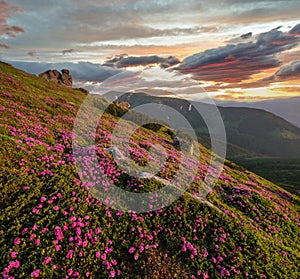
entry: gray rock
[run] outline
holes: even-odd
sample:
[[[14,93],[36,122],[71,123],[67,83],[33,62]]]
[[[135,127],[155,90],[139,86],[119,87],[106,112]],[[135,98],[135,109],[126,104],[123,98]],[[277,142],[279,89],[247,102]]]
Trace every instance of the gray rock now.
[[[143,172],[139,173],[138,177],[141,178],[145,178],[143,179],[147,178],[151,178],[155,176],[154,175],[150,173],[146,172]]]
[[[56,83],[70,87],[72,87],[72,83],[73,83],[72,77],[70,74],[69,70],[65,69],[63,69],[61,74],[59,71],[55,70],[49,70],[42,73],[38,76],[49,80],[50,80]]]
[[[112,154],[115,159],[120,160],[124,160],[125,158],[124,156],[118,148],[114,146],[110,146],[112,147],[107,148],[107,151],[111,154]]]

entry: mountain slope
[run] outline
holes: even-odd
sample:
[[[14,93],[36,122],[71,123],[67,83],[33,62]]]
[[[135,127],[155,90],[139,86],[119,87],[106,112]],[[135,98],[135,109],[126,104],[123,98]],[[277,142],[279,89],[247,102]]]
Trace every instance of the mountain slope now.
[[[299,218],[300,198],[228,161],[215,188],[206,197],[218,210],[186,194],[167,207],[153,212],[142,214],[117,210],[110,208],[90,195],[79,179],[72,154],[72,130],[76,113],[85,96],[84,92],[65,88],[15,69],[0,62],[0,125],[1,155],[0,191],[1,195],[0,218],[1,271],[3,278],[174,278],[296,278],[299,273]],[[99,164],[107,170],[106,175],[121,187],[130,191],[152,191],[164,185],[153,179],[138,179],[122,173],[106,149],[110,145],[112,130],[119,119],[107,113],[102,118],[96,133]],[[130,142],[131,157],[139,164],[146,164],[150,160],[147,147],[160,142],[168,153],[165,168],[158,175],[163,178],[172,177],[176,172],[181,152],[172,146],[170,135],[163,130],[156,132],[139,127]],[[201,159],[199,171],[188,192],[195,195],[201,190],[202,180],[205,174],[210,152],[200,145]],[[126,121],[124,129],[132,124]]]
[[[294,125],[300,128],[300,97],[293,97],[291,98],[275,99],[256,102],[242,102],[226,101],[228,102],[217,101],[217,105],[228,107],[244,107],[262,109],[268,111],[281,117],[285,119]]]
[[[295,158],[300,158],[300,129],[281,118],[263,110],[244,108],[234,108],[231,107],[227,108],[219,108],[226,128],[228,141],[232,143],[240,146],[254,153],[276,157]]]
[[[220,112],[225,126],[229,147],[228,158],[240,157],[251,154],[275,157],[292,158],[300,158],[300,128],[294,126],[285,120],[281,118],[263,110],[247,108],[223,107],[219,107]],[[127,101],[134,107],[149,102],[154,102],[168,105],[176,109],[187,118],[194,128],[200,139],[207,136],[208,134],[206,125],[202,118],[195,109],[189,110],[189,105],[188,101],[182,99],[158,97],[147,95],[143,93],[125,94],[119,100]],[[203,103],[195,103],[200,111],[204,111],[209,114],[211,105]],[[215,117],[212,113],[210,117]],[[208,142],[205,146],[209,147]],[[239,148],[232,148],[235,146]]]

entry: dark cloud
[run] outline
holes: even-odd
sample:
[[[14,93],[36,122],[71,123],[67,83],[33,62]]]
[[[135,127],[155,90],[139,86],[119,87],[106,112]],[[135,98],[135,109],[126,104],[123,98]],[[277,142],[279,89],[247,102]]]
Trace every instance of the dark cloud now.
[[[9,25],[7,24],[7,20],[11,15],[13,13],[22,11],[22,9],[13,6],[8,2],[4,1],[0,1],[0,36],[5,35],[6,35],[10,37],[16,37],[17,34],[25,32],[25,30],[21,27],[14,25]]]
[[[252,32],[248,32],[250,33],[243,34],[239,37],[242,39],[247,39],[252,37]]]
[[[74,49],[65,49],[67,50],[62,50],[62,53],[63,55],[75,53],[77,51]]]
[[[34,50],[32,50],[27,53],[27,54],[32,57],[36,57],[37,56],[37,52]]]
[[[296,60],[289,64],[281,67],[275,74],[268,78],[261,80],[264,81],[277,82],[281,81],[294,80],[299,80],[300,78],[300,60]]]
[[[289,33],[293,35],[300,35],[300,22],[299,24],[295,26],[291,29]]]
[[[121,72],[121,70],[114,69],[96,64],[88,62],[70,63],[72,62],[60,63],[47,63],[29,62],[9,61],[5,61],[20,69],[33,74],[39,74],[47,70],[52,69],[58,69],[56,70],[65,69],[69,69],[71,74],[75,81],[81,81],[100,82],[108,78]]]
[[[278,30],[282,28],[282,26],[278,26],[278,27],[272,29],[272,31],[274,31]]]
[[[246,89],[251,88],[256,88],[267,87],[271,84],[273,83],[289,81],[296,80],[300,80],[300,60],[298,60],[291,62],[292,63],[280,67],[273,75],[257,80],[250,82],[245,83],[245,82],[232,83],[225,85],[219,82],[212,86],[205,87],[205,89],[209,92],[213,92],[224,89],[232,95],[234,91],[230,91],[227,89],[240,88]],[[284,91],[288,92],[292,92],[285,89],[289,87],[285,87]],[[283,90],[282,87],[278,87],[280,88]],[[278,89],[275,88],[274,90]],[[298,90],[299,92],[299,87]]]
[[[154,64],[157,64],[161,66],[159,67],[166,68],[176,65],[177,64],[181,62],[175,57],[174,56],[170,56],[166,58],[160,57],[156,55],[146,56],[129,56],[126,54],[122,54],[113,57],[106,61],[103,65],[112,67],[121,68],[131,67],[138,66],[146,66]]]
[[[252,75],[267,69],[278,67],[282,63],[274,56],[299,44],[299,37],[295,34],[295,30],[291,33],[286,33],[276,30],[271,30],[271,31],[260,34],[257,38],[255,42],[251,42],[235,44],[229,44],[225,46],[198,53],[186,58],[177,69],[181,72],[187,74],[192,74],[195,79],[200,80],[234,83],[249,79]],[[295,26],[294,29],[298,30]]]

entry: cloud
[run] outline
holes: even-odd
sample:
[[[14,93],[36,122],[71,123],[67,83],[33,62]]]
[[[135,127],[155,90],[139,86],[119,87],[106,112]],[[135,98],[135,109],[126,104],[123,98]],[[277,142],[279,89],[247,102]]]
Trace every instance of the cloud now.
[[[230,92],[231,96],[233,91],[229,91],[229,89],[233,89],[240,88],[244,89],[259,88],[266,88],[273,83],[285,82],[290,81],[298,81],[300,78],[300,60],[296,60],[286,65],[280,67],[274,74],[264,78],[249,82],[230,83],[225,85],[221,83],[217,83],[211,86],[204,87],[209,92],[215,92],[226,89],[226,92]],[[284,92],[292,92],[289,90],[284,90],[289,87],[277,87],[275,88],[271,87],[270,90],[280,90]],[[299,91],[299,87],[297,90]]]
[[[286,64],[299,59],[300,55],[300,49],[299,47],[294,50],[290,50],[292,51],[285,52],[277,56],[279,60],[283,62],[283,64]]]
[[[37,52],[34,50],[32,50],[27,53],[27,54],[32,57],[36,57],[37,56]]]
[[[56,70],[65,69],[69,69],[71,74],[75,81],[82,82],[87,82],[85,81],[94,82],[101,82],[106,79],[121,72],[121,70],[114,69],[96,64],[88,62],[70,63],[72,62],[60,63],[49,63],[29,62],[9,61],[5,61],[11,64],[15,67],[30,73],[35,74],[39,74],[47,70],[52,69],[58,69]]]
[[[207,2],[211,9],[211,17],[208,18],[207,22],[209,23],[215,19],[216,19],[216,14],[219,14],[217,21],[220,23],[235,24],[241,25],[242,23],[247,25],[260,22],[260,23],[269,22],[285,22],[291,20],[299,20],[299,14],[300,2],[297,0],[283,1],[285,0],[267,0],[263,1],[253,0],[227,0],[225,1],[213,1]]]
[[[198,94],[202,94],[204,91],[196,81],[186,76],[179,73],[156,67],[152,67],[139,71],[124,71],[117,75],[113,76],[101,83],[93,82],[95,83],[88,83],[82,84],[82,87],[87,88],[92,92],[95,93],[103,94],[110,91],[115,92],[147,92],[156,95],[173,95],[182,96],[185,94],[193,95]]]
[[[220,99],[224,101],[237,101],[241,102],[243,101],[247,102],[265,100],[270,99],[274,99],[274,96],[268,96],[270,97],[264,96],[258,96],[260,95],[250,96],[248,95],[244,92],[239,92],[239,93],[228,91],[227,94],[214,95],[214,99],[218,100],[219,99]],[[224,106],[224,103],[220,102],[215,102],[220,106]],[[233,106],[233,104],[230,105]],[[246,104],[245,105],[246,107]]]
[[[0,1],[0,36],[5,35],[6,35],[10,37],[16,37],[17,34],[25,32],[25,30],[21,27],[14,25],[8,25],[7,22],[8,19],[12,13],[18,12],[22,11],[22,9],[17,7],[11,6],[12,5],[8,2],[4,1]]]
[[[300,78],[300,60],[296,60],[289,64],[281,67],[275,74],[265,79],[263,79],[263,81],[278,82],[290,80],[299,80]]]
[[[126,40],[143,39],[151,38],[155,37],[160,38],[183,36],[197,35],[205,33],[217,32],[218,28],[215,26],[204,26],[188,28],[181,28],[177,27],[171,28],[156,28],[140,20],[136,19],[136,14],[130,18],[124,18],[123,21],[118,23],[117,18],[110,26],[110,21],[101,23],[103,19],[96,26],[92,25],[80,24],[80,19],[76,19],[73,26],[69,26],[67,30],[63,28],[56,30],[53,36],[62,41],[68,40],[68,41],[86,45],[93,43],[108,43],[116,41],[120,44],[126,44]],[[95,14],[93,17],[97,19]],[[138,45],[139,41],[135,41]]]
[[[289,64],[282,66],[272,75],[268,77],[264,78],[258,80],[253,82],[236,84],[231,84],[230,86],[226,86],[226,88],[233,88],[237,87],[250,88],[264,87],[268,86],[273,83],[283,82],[295,80],[299,80],[300,78],[300,60],[295,60]]]
[[[39,6],[31,0],[12,0],[13,3],[22,7],[25,11],[15,21],[25,27],[29,31],[14,43],[23,47],[34,48],[41,52],[39,48],[58,48],[58,46],[68,49],[72,49],[77,44],[88,44],[96,42],[105,42],[115,40],[122,41],[132,39],[171,36],[180,36],[209,32],[217,29],[215,24],[210,24],[209,26],[197,24],[190,24],[186,27],[182,28],[180,23],[176,20],[177,24],[168,26],[167,28],[157,27],[153,23],[158,22],[151,15],[159,17],[164,16],[167,11],[170,15],[170,19],[174,15],[186,11],[199,10],[203,6],[196,0],[188,0],[182,3],[173,0],[165,2],[163,1],[154,1],[150,3],[140,0],[129,0],[121,1],[117,0],[105,1],[101,1],[91,0],[82,2],[78,0],[66,0],[62,1],[56,0],[40,1]],[[35,24],[38,22],[42,24]]]
[[[167,67],[173,66],[180,63],[180,61],[175,57],[174,56],[170,56],[166,58],[160,57],[156,55],[146,56],[129,56],[126,54],[122,54],[113,57],[106,61],[103,65],[112,67],[121,68],[140,66],[146,66],[156,64],[160,65],[161,68],[169,68]]]
[[[71,54],[77,51],[74,49],[65,49],[67,50],[62,50],[62,54],[64,55],[69,54]]]
[[[211,45],[223,42],[223,36],[228,36],[228,32],[236,33],[249,27],[251,31],[256,32],[255,26],[262,22],[280,21],[285,22],[297,19],[300,6],[300,1],[288,1],[288,2],[268,0],[264,1],[233,1],[235,0],[219,1],[189,0],[182,1],[170,0],[166,1],[156,0],[152,1],[136,0],[112,0],[108,1],[88,0],[84,1],[76,0],[55,0],[39,1],[38,6],[36,1],[28,0],[8,0],[12,5],[22,7],[24,11],[13,18],[14,26],[23,26],[26,30],[25,34],[16,38],[5,38],[3,43],[14,46],[14,50],[9,53],[10,57],[20,56],[17,50],[26,49],[26,51],[36,49],[41,57],[47,57],[55,59],[62,59],[56,55],[62,53],[62,50],[76,49],[80,54],[65,56],[67,60],[81,55],[79,60],[88,59],[82,55],[93,57],[95,53],[99,59],[116,54],[111,46],[121,52],[130,53],[133,46],[143,48],[157,46],[185,46],[181,49],[186,53],[174,54],[181,57],[193,51],[189,45],[193,44],[193,49],[204,49]],[[163,51],[164,55],[172,55],[177,52]],[[152,53],[160,56],[161,51]],[[91,51],[85,51],[89,46]],[[97,53],[97,47],[102,49]]]
[[[14,24],[24,26],[27,33],[14,39],[5,37],[4,43],[14,45],[15,49],[24,49],[28,50],[35,49],[43,57],[66,50],[75,48],[80,54],[84,53],[87,47],[103,46],[104,51],[98,54],[101,59],[107,56],[116,54],[109,45],[118,45],[121,52],[130,52],[130,47],[145,45],[152,47],[154,43],[161,46],[172,41],[177,45],[176,37],[180,37],[181,41],[185,43],[193,37],[218,31],[218,25],[214,23],[206,24],[205,20],[201,23],[193,20],[197,12],[203,12],[205,5],[197,0],[187,0],[180,3],[175,0],[161,1],[127,0],[121,1],[117,0],[105,1],[89,0],[84,2],[77,0],[54,0],[40,1],[38,6],[33,0],[11,0],[10,2],[23,8],[24,12],[14,17]],[[190,22],[182,24],[179,19],[186,13]],[[92,56],[98,50],[92,50],[87,55]],[[11,57],[15,57],[11,51]]]
[[[9,45],[0,43],[0,48],[8,49],[11,48]]]
[[[299,24],[295,26],[291,29],[289,33],[293,35],[300,35],[300,22]]]
[[[248,33],[243,34],[239,37],[242,39],[247,39],[252,37],[252,32],[248,32]]]
[[[177,69],[181,72],[186,74],[190,74],[197,80],[202,80],[229,83],[240,82],[244,80],[250,79],[253,74],[257,74],[264,70],[274,68],[281,65],[280,61],[274,55],[293,48],[299,44],[299,38],[296,34],[298,28],[294,27],[289,33],[284,33],[276,29],[271,31],[259,34],[254,42],[250,42],[235,44],[230,44],[217,48],[207,50],[193,55],[184,59]]]
[[[272,31],[280,30],[282,27],[283,26],[279,26],[277,27],[272,29]]]
[[[240,39],[240,35],[249,31],[256,33],[271,27],[274,20],[277,27],[279,21],[287,25],[299,18],[300,1],[278,1],[268,0],[262,1],[238,0],[215,1],[193,0],[178,1],[174,0],[163,1],[159,0],[148,1],[140,0],[88,0],[84,1],[76,0],[56,0],[38,1],[26,0],[7,0],[13,6],[19,6],[23,9],[22,13],[15,14],[8,24],[25,28],[26,33],[15,38],[5,36],[1,42],[14,47],[4,55],[9,59],[21,59],[28,60],[31,58],[23,54],[34,48],[39,53],[40,59],[51,61],[67,60],[72,61],[101,60],[108,56],[126,52],[134,56],[155,54],[159,56],[174,55],[181,58],[204,49],[220,45],[234,33],[238,37],[241,44],[249,41]],[[63,52],[74,48],[79,52]],[[61,57],[62,51],[65,56]]]

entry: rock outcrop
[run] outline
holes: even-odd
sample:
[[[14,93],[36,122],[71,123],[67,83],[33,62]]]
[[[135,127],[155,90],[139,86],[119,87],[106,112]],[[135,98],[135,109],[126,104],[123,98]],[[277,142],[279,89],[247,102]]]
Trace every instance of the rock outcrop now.
[[[56,83],[70,87],[72,87],[72,81],[73,83],[72,77],[68,69],[63,69],[62,68],[61,73],[59,71],[55,70],[49,70],[44,72],[39,75],[39,77],[45,78],[52,81],[56,82]]]
[[[130,104],[127,102],[116,102],[118,101],[114,102],[114,104],[124,110],[124,111],[128,111],[130,108]]]

